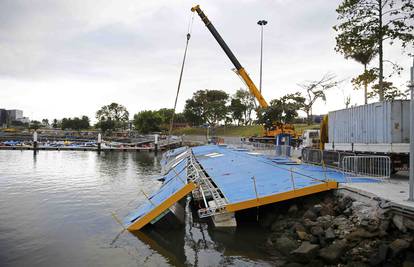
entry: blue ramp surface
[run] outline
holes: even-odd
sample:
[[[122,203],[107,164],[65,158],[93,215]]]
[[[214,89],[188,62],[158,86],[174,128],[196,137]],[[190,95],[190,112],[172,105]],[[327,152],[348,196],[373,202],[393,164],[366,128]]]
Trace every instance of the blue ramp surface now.
[[[198,161],[224,195],[229,204],[285,193],[294,192],[295,190],[304,189],[325,184],[329,181],[342,182],[346,182],[344,175],[339,171],[332,169],[325,169],[319,166],[303,164],[299,164],[287,158],[273,157],[269,157],[244,150],[234,149],[223,146],[211,145],[206,146],[202,146],[191,148]],[[371,182],[378,182],[374,179],[365,179]]]
[[[159,216],[164,216],[163,212],[168,212],[168,208],[195,188],[193,183],[187,184],[187,175],[186,168],[188,159],[184,158],[164,176],[165,180],[160,189],[150,196],[148,198],[143,204],[138,207],[125,218],[123,223],[127,226],[128,230],[138,230]]]

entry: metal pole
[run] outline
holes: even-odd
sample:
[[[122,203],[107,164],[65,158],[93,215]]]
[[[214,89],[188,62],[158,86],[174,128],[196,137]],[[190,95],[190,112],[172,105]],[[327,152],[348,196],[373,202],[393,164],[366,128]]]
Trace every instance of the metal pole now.
[[[259,219],[259,197],[256,184],[256,179],[254,175],[252,178],[253,180],[254,188],[256,196],[257,206],[257,213],[256,216],[257,214],[256,218],[258,223]]]
[[[98,133],[97,141],[98,153],[102,152],[101,151],[101,146],[102,138],[101,133]]]
[[[409,87],[411,95],[410,108],[410,158],[409,175],[410,173],[409,180],[409,201],[414,201],[414,56],[413,59],[413,65],[411,68]]]
[[[159,148],[159,147],[158,140],[159,142],[158,137],[159,137],[158,134],[155,134],[154,137],[154,149],[155,153],[157,153]]]
[[[38,135],[36,129],[33,133],[33,149],[36,154],[36,151],[38,147]]]
[[[261,46],[260,63],[260,79],[259,90],[261,94],[262,92],[262,69],[263,53],[263,24],[261,27]]]
[[[267,21],[265,20],[261,20],[257,22],[261,27],[261,44],[260,61],[260,79],[259,90],[261,94],[262,92],[262,70],[263,52],[263,26],[267,24]]]

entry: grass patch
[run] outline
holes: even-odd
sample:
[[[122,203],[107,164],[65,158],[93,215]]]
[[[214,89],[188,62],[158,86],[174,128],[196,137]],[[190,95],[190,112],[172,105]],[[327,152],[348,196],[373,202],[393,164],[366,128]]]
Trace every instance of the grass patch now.
[[[243,137],[256,136],[263,136],[263,127],[260,125],[250,125],[246,126],[220,126],[215,129],[215,136],[239,136]],[[206,135],[206,128],[196,127],[186,127],[184,128],[174,129],[172,134],[179,135]],[[319,124],[308,125],[306,124],[295,124],[295,129],[300,132],[304,130],[311,129],[319,129]]]

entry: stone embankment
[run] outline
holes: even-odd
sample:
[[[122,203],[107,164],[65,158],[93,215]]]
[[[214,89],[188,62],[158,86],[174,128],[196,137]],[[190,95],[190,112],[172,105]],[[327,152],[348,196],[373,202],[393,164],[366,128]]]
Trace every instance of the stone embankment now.
[[[286,202],[278,206],[271,207],[260,220],[262,226],[272,230],[266,242],[266,250],[276,257],[275,264],[283,266],[395,266],[414,267],[414,220],[381,207],[380,202],[371,203],[358,201],[350,197],[330,192],[297,200],[293,202]]]

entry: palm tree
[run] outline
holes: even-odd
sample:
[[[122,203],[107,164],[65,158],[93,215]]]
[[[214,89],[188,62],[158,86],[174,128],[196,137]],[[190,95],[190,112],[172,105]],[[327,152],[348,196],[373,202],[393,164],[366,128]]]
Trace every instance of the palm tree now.
[[[365,49],[362,49],[353,53],[353,54],[349,56],[357,62],[363,64],[364,68],[364,103],[367,104],[367,98],[368,92],[367,94],[368,81],[367,74],[368,76],[367,66],[377,54],[378,50],[374,48],[369,48]]]

